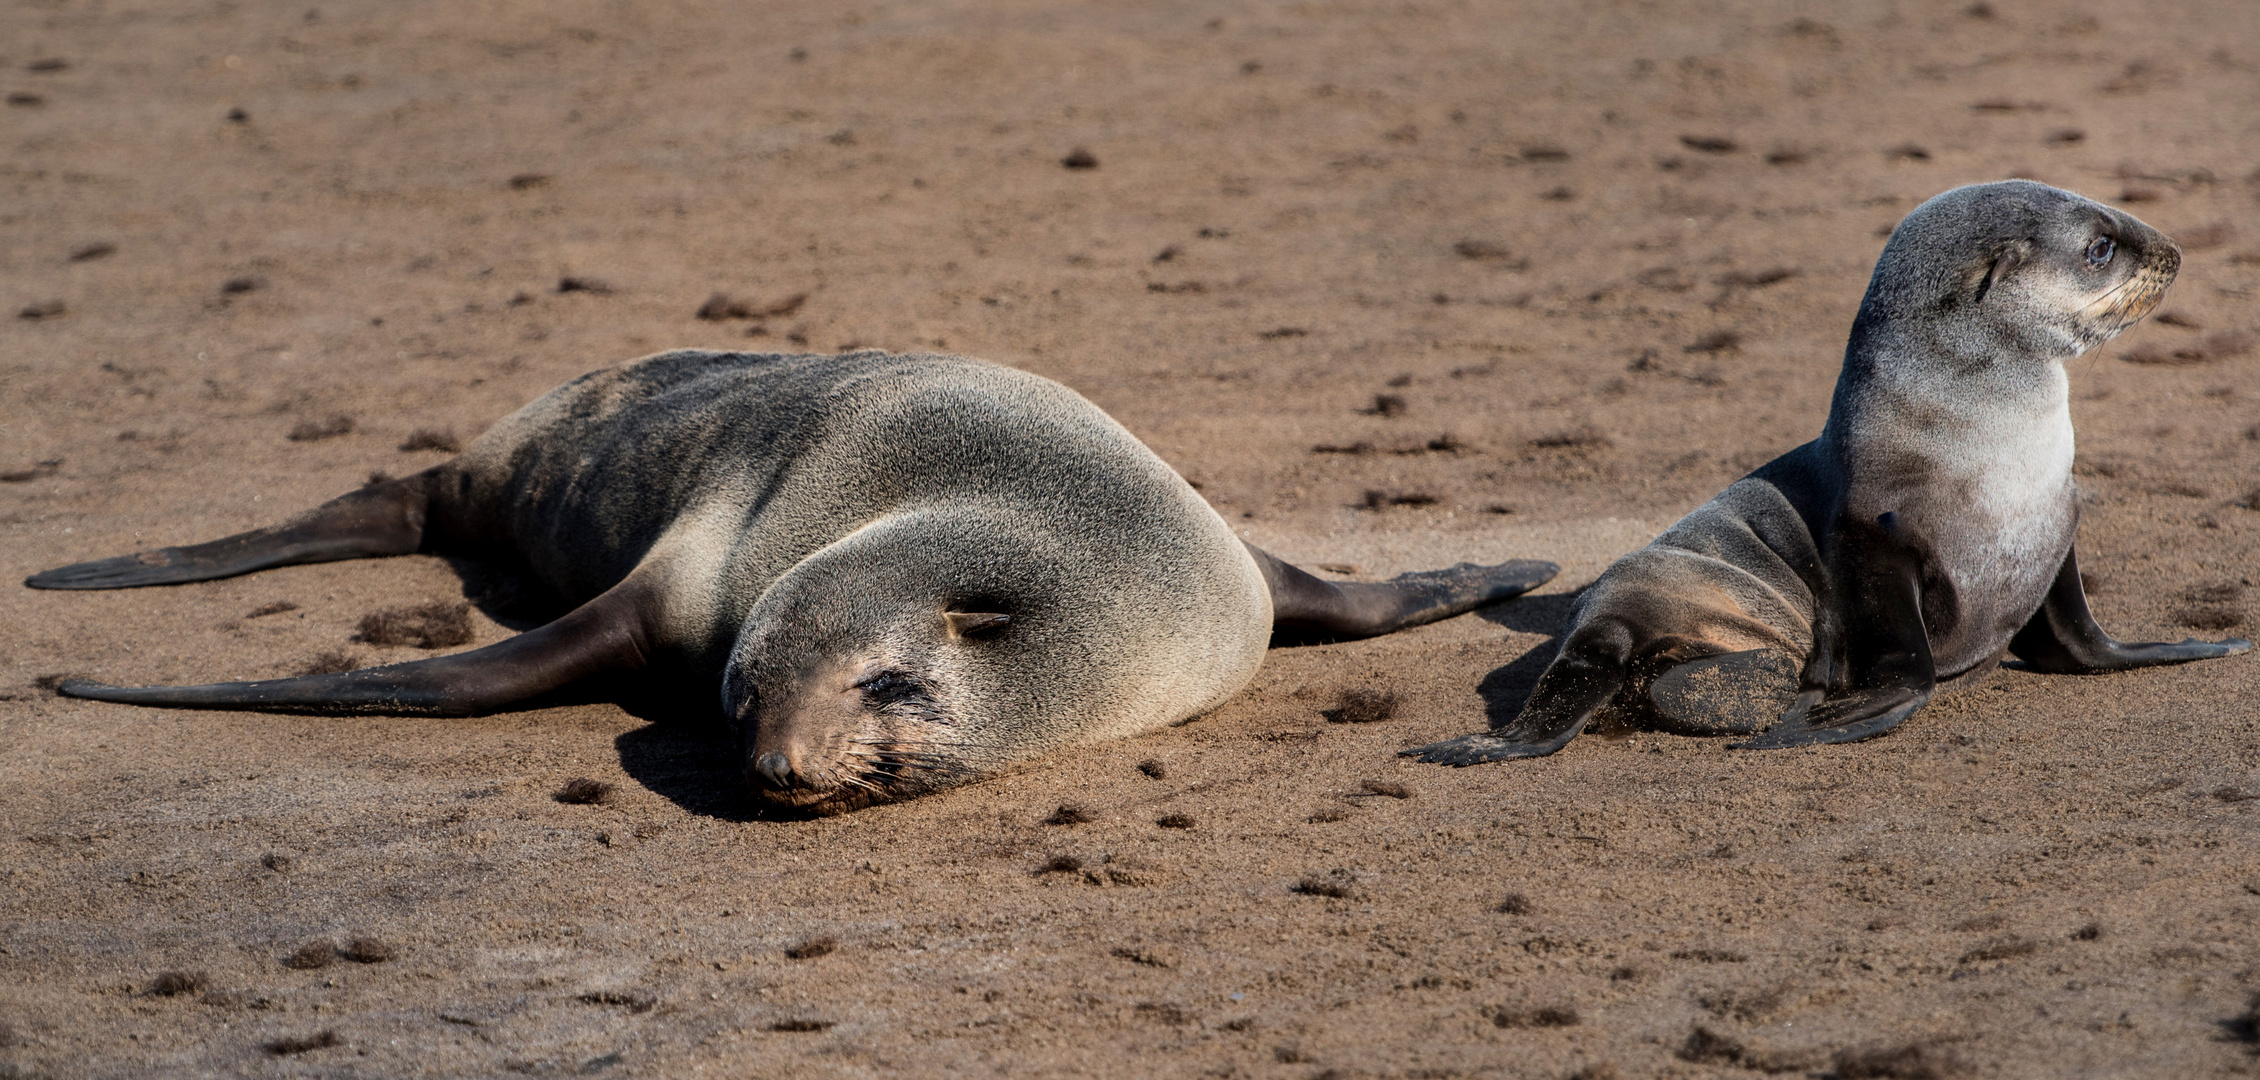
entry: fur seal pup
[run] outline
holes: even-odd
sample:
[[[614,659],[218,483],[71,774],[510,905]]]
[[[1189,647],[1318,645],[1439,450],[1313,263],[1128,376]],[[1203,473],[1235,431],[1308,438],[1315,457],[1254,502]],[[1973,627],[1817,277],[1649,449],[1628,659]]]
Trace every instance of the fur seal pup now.
[[[1763,734],[1738,746],[1766,748],[1862,740],[1892,729],[1928,701],[1939,682],[1984,674],[2008,651],[2039,672],[2085,674],[2219,657],[2249,650],[2248,641],[2131,644],[2114,641],[2090,616],[2077,566],[2072,427],[2064,362],[2108,340],[2155,308],[2179,267],[2180,253],[2172,241],[2126,213],[2036,182],[2013,181],[1954,188],[1927,201],[1903,219],[1886,244],[1854,323],[1823,433],[1753,472],[1605,571],[1574,605],[1562,647],[1516,718],[1489,731],[1403,752],[1422,760],[1459,765],[1552,754],[1596,716],[1687,734]]]
[[[29,577],[34,589],[109,589],[203,581],[289,564],[434,551],[510,554],[576,608],[545,626],[467,653],[345,673],[197,686],[125,688],[72,680],[59,688],[67,696],[154,706],[423,715],[485,714],[602,672],[628,672],[718,687],[723,713],[739,732],[747,781],[769,801],[831,812],[919,794],[1057,746],[1121,737],[1195,716],[1222,703],[1253,676],[1275,627],[1333,636],[1369,636],[1442,618],[1528,591],[1558,572],[1552,563],[1525,561],[1404,574],[1387,583],[1327,583],[1244,543],[1190,486],[1129,432],[1079,395],[1047,379],[978,361],[935,355],[775,355],[676,350],[584,375],[511,414],[447,464],[345,495],[283,524],[218,540],[68,566]]]

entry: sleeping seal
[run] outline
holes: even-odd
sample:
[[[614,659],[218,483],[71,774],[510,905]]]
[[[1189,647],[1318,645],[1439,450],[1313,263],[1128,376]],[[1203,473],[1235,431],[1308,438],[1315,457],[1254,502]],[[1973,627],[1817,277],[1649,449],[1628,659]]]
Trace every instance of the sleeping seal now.
[[[2074,450],[2064,363],[2116,335],[2155,308],[2179,267],[2179,248],[2133,216],[2036,182],[2012,181],[1951,189],[1908,214],[1887,242],[1853,326],[1831,410],[1820,436],[1755,471],[1604,572],[1574,606],[1562,646],[1517,718],[1489,731],[1403,752],[1420,760],[1461,765],[1554,753],[1596,716],[1687,734],[1763,734],[1738,745],[1765,748],[1862,740],[1892,729],[1929,700],[1937,683],[1988,672],[2007,651],[2042,673],[2097,673],[2240,654],[2248,641],[2121,644],[2098,627],[2086,604],[2073,543],[2078,514],[2071,472]]]
[[[509,554],[575,607],[556,622],[463,654],[337,674],[197,686],[124,688],[73,680],[58,688],[68,696],[155,706],[424,715],[484,714],[603,672],[717,685],[723,714],[739,733],[747,781],[769,801],[830,812],[923,793],[1061,745],[1117,738],[1189,718],[1219,705],[1253,676],[1275,627],[1330,636],[1380,635],[1519,594],[1553,577],[1555,565],[1532,561],[1406,574],[1386,583],[1326,583],[1243,543],[1190,486],[1126,430],[1076,393],[1038,376],[962,358],[869,352],[821,357],[677,350],[584,375],[518,410],[444,465],[343,496],[281,525],[206,543],[66,566],[27,579],[35,589],[109,589],[210,580],[283,565],[431,551]]]

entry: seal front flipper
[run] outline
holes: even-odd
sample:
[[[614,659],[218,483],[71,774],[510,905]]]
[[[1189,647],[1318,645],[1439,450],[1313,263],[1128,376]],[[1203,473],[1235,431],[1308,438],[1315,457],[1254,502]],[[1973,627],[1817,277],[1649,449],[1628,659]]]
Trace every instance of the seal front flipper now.
[[[25,580],[27,587],[58,590],[100,590],[186,583],[230,577],[279,566],[415,553],[422,548],[434,470],[368,487],[330,501],[283,524],[194,545],[153,549],[130,555],[75,564],[35,574]]]
[[[1937,681],[1921,606],[1921,546],[1911,530],[1891,512],[1871,524],[1847,521],[1839,528],[1834,562],[1843,594],[1830,619],[1819,627],[1804,676],[1804,690],[1772,729],[1758,737],[1732,746],[1738,749],[1766,749],[1864,740],[1891,730],[1928,702]]]
[[[1596,651],[1580,649],[1572,645],[1544,671],[1522,711],[1511,721],[1492,730],[1398,752],[1400,756],[1413,757],[1423,762],[1464,766],[1512,759],[1547,756],[1555,752],[1582,731],[1596,712],[1613,698],[1625,684],[1626,674],[1622,662]]]
[[[2211,643],[2191,638],[2179,643],[2124,643],[2111,638],[2094,619],[2086,601],[2078,567],[2075,544],[2068,552],[2040,608],[2010,642],[2009,649],[2032,671],[2061,674],[2092,674],[2221,657],[2249,651],[2253,644],[2240,638]]]
[[[1276,630],[1342,637],[1374,636],[1447,618],[1519,595],[1552,579],[1560,571],[1557,564],[1536,560],[1516,560],[1493,566],[1463,563],[1449,569],[1409,572],[1382,583],[1324,581],[1252,545],[1246,545],[1270,587]]]
[[[119,687],[72,679],[57,687],[63,696],[155,707],[229,709],[302,713],[465,716],[491,713],[540,694],[598,674],[644,668],[651,650],[647,613],[654,597],[636,576],[551,623],[492,645],[448,656],[350,672],[270,680],[186,686]]]

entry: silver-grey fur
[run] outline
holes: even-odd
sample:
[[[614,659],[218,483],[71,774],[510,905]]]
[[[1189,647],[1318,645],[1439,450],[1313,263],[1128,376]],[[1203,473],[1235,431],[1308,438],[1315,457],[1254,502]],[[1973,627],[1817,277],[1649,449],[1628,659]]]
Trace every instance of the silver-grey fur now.
[[[166,548],[48,571],[26,582],[37,588],[112,588],[206,580],[283,564],[437,549],[511,555],[574,609],[546,626],[467,654],[333,675],[191,687],[62,686],[68,695],[139,704],[332,712],[459,714],[491,711],[602,672],[646,669],[719,689],[721,713],[740,729],[747,780],[770,801],[832,811],[932,790],[1064,744],[1115,738],[1193,717],[1220,704],[1254,675],[1276,625],[1346,635],[1386,632],[1517,594],[1553,576],[1552,564],[1525,562],[1408,574],[1388,583],[1324,583],[1245,544],[1187,483],[1118,423],[1063,385],[1005,367],[955,357],[878,352],[803,357],[677,350],[575,378],[505,418],[447,464],[337,499],[284,525],[187,548]]]
[[[2072,553],[2077,520],[2066,361],[2112,337],[2153,309],[2180,265],[2177,247],[2126,213],[2032,181],[2010,181],[1951,189],[1912,211],[1887,241],[1852,331],[1822,435],[1753,472],[1608,569],[1577,601],[1558,656],[1517,718],[1491,731],[1407,752],[1429,761],[1463,764],[1552,753],[1595,717],[1693,734],[1749,733],[1782,722],[1753,746],[1868,738],[1905,719],[1928,698],[1933,683],[1984,673],[2012,646],[2042,670],[2093,671],[2230,654],[2245,643],[2126,646],[2109,640],[2087,617]]]
[[[723,713],[742,722],[756,703],[773,717],[816,706],[810,694],[841,691],[879,669],[918,672],[949,722],[903,726],[893,745],[948,743],[952,767],[977,772],[1069,742],[1119,737],[1206,712],[1240,689],[1260,665],[1273,623],[1268,591],[1252,555],[1201,497],[1126,429],[1061,384],[1009,368],[955,357],[882,355],[774,357],[677,351],[583,376],[505,419],[461,456],[470,505],[507,508],[509,535],[556,537],[525,552],[543,578],[579,602],[632,575],[704,583],[698,590],[659,587],[658,645],[685,653],[695,670],[722,670]],[[944,611],[1010,612],[1012,627],[969,648],[946,631]],[[586,469],[595,459],[634,463],[632,468]]]

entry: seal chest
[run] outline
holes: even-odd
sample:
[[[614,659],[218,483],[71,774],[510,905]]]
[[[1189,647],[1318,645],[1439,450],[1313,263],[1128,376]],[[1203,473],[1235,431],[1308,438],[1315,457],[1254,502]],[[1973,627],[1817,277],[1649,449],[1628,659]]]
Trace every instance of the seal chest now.
[[[1933,662],[1942,675],[1957,675],[1993,657],[2040,604],[2073,539],[2077,517],[2072,473],[2076,444],[2069,409],[2069,380],[2060,363],[1989,376],[1976,388],[1934,376],[1895,380],[1870,392],[1865,408],[1844,432],[1848,511],[1870,519],[1893,512],[1929,539],[1934,567],[1958,605],[1952,619],[1931,618]]]

